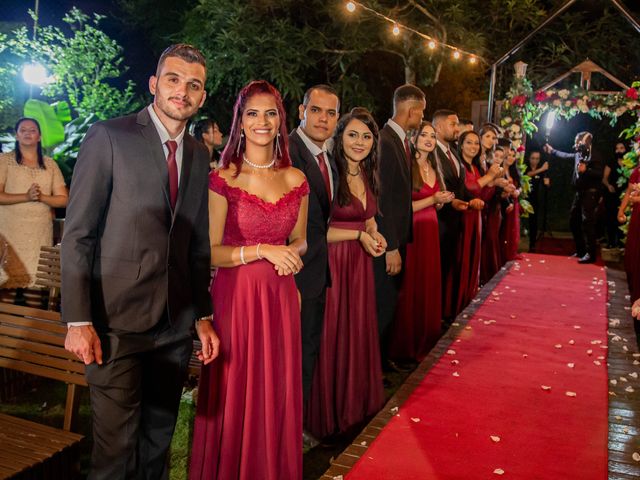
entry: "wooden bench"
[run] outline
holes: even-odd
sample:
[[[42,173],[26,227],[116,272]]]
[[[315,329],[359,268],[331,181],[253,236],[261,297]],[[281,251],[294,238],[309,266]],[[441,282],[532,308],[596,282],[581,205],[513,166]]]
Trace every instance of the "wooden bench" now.
[[[59,310],[59,305],[61,282],[60,253],[60,245],[51,247],[47,246],[41,246],[36,276],[35,285],[49,291],[48,302],[48,310]]]
[[[62,430],[6,415],[0,414],[0,479],[71,479],[77,476],[78,445],[83,436],[70,431],[73,426],[79,403],[78,386],[87,386],[84,374],[84,364],[63,348],[67,327],[61,322],[60,313],[0,303],[0,367],[11,369],[34,375],[65,382],[67,387],[64,421]]]

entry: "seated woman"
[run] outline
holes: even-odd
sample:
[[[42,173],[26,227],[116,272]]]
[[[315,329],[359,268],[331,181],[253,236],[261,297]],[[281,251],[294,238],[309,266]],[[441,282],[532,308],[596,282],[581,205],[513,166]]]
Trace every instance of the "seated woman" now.
[[[454,193],[446,191],[443,180],[443,176],[435,154],[436,143],[436,133],[431,123],[424,121],[412,139],[415,148],[412,160],[412,172],[413,241],[407,245],[405,269],[400,292],[390,345],[390,357],[396,359],[421,361],[440,338],[441,332],[442,308],[439,226],[436,210],[444,204],[453,201]]]
[[[319,354],[305,416],[305,426],[314,436],[321,438],[346,432],[353,427],[359,427],[364,420],[378,412],[384,402],[372,258],[383,255],[388,244],[378,231],[374,216],[377,212],[378,175],[377,162],[378,127],[370,114],[360,109],[341,118],[334,133],[332,154],[338,170],[338,183],[335,202],[327,235],[329,260],[332,284],[327,290],[323,330]]]
[[[16,123],[16,142],[14,151],[0,154],[0,241],[3,245],[5,252],[4,274],[5,281],[0,287],[8,289],[22,289],[32,287],[35,283],[40,250],[41,246],[51,246],[53,242],[53,208],[65,208],[69,199],[63,176],[56,162],[42,154],[41,133],[39,124],[35,119],[23,118]]]

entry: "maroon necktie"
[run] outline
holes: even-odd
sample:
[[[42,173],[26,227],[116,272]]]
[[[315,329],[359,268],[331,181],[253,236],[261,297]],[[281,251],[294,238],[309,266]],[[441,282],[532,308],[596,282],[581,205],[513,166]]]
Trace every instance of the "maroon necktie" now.
[[[411,151],[409,142],[408,137],[405,136],[404,143],[405,148],[405,152],[408,164],[411,165]]]
[[[169,151],[167,158],[167,162],[169,178],[170,201],[172,210],[175,209],[178,193],[178,171],[176,157],[176,153],[178,146],[176,141],[169,140],[165,143]]]
[[[317,155],[318,163],[325,185],[326,190],[328,197],[331,202],[332,199],[329,172],[326,163],[325,159],[324,152],[322,152]]]
[[[451,163],[455,173],[458,174],[458,170],[455,162],[452,156],[450,149],[447,149],[447,156],[449,159],[449,160]]]

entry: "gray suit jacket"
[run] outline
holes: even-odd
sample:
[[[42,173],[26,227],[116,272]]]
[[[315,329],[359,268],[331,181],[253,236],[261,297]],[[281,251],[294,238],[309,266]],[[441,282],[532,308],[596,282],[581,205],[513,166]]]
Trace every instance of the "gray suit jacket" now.
[[[154,327],[166,315],[176,334],[187,335],[196,318],[209,315],[212,310],[208,288],[210,276],[210,250],[208,230],[208,151],[188,134],[184,135],[184,150],[178,197],[175,212],[170,208],[167,164],[159,136],[146,108],[139,113],[98,123],[91,127],[82,144],[73,175],[61,253],[62,279],[62,317],[65,322],[91,321],[100,334],[111,334],[144,332]]]

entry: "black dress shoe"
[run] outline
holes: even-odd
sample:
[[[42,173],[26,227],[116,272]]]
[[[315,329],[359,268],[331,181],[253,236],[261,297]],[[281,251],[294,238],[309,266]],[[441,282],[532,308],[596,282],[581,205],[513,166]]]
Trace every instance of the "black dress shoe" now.
[[[581,264],[590,264],[595,263],[596,259],[589,254],[588,253],[586,254],[578,260],[578,263]]]
[[[575,257],[576,258],[582,258],[584,255],[577,252],[575,252],[569,257],[571,258]]]
[[[414,362],[414,364],[397,361],[387,360],[388,367],[393,371],[400,373],[408,373],[414,370],[416,365]]]

